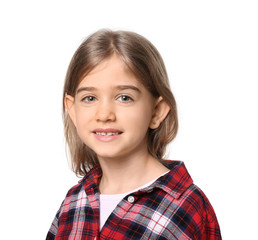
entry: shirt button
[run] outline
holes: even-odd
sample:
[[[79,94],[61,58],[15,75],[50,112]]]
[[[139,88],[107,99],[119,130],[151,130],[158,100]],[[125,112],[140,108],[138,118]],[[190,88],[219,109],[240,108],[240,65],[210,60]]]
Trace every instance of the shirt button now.
[[[127,202],[133,203],[135,199],[134,198],[133,196],[129,196],[127,200],[129,201]]]

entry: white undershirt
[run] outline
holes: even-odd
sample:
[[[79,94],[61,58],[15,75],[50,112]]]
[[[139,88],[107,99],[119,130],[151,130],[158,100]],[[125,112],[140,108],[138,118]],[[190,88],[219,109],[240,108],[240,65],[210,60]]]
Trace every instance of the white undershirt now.
[[[127,195],[133,192],[135,192],[139,190],[140,189],[147,187],[157,180],[160,177],[164,175],[170,171],[168,171],[166,172],[153,180],[142,186],[129,192],[118,194],[100,194],[100,230],[101,230],[106,221],[115,208],[122,199]]]

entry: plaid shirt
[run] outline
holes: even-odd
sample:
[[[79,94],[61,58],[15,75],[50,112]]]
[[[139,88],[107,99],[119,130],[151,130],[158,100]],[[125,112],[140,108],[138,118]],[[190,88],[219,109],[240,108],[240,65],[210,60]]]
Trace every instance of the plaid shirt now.
[[[182,240],[193,239],[200,240],[202,239],[217,240],[221,239],[219,225],[214,211],[210,203],[204,194],[193,182],[185,167],[183,162],[175,161],[168,161],[170,172],[159,178],[151,185],[136,192],[131,193],[122,199],[111,214],[100,232],[99,227],[99,196],[98,183],[102,173],[99,166],[94,168],[75,186],[70,189],[55,218],[47,235],[46,239],[50,240],[54,239],[59,240],[74,239],[78,240],[89,239],[113,239],[117,240],[122,239],[157,239],[161,240],[170,239],[178,239]]]

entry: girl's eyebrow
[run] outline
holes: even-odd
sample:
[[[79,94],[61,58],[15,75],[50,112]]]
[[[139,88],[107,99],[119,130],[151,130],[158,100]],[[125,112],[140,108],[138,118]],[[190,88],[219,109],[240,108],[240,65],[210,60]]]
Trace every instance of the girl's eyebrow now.
[[[138,88],[132,85],[119,85],[115,87],[116,89],[121,90],[125,90],[130,89],[135,91],[139,93],[141,93],[141,90]],[[79,92],[86,91],[93,91],[98,89],[94,87],[82,87],[78,89],[76,93],[77,95]]]
[[[118,90],[125,90],[130,89],[135,91],[139,93],[141,93],[141,90],[138,88],[132,85],[120,85],[116,87]]]
[[[78,92],[87,91],[93,91],[97,89],[93,87],[82,87],[80,88],[76,91],[76,94],[80,93]]]

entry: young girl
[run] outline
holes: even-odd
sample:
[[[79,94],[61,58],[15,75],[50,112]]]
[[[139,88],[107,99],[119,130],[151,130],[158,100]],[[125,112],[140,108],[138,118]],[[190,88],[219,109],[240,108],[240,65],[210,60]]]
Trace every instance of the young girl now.
[[[148,40],[133,32],[101,30],[88,37],[79,47],[75,53],[68,68],[64,87],[63,104],[63,115],[66,139],[69,147],[74,171],[78,175],[84,176],[80,182],[70,189],[57,214],[47,235],[47,239],[173,239],[221,239],[219,226],[213,208],[204,194],[193,182],[185,167],[183,162],[164,160],[164,156],[167,144],[175,138],[178,127],[176,104],[170,89],[167,74],[162,58],[154,46]]]

